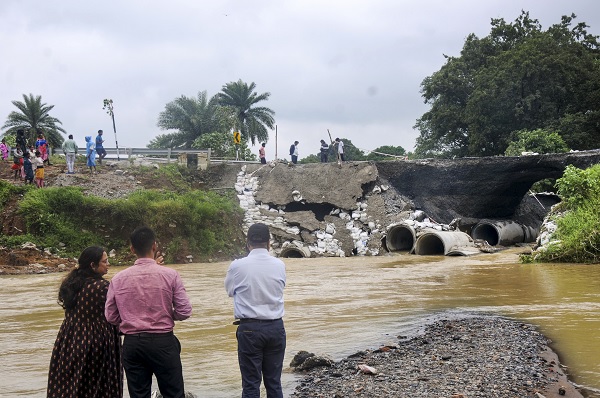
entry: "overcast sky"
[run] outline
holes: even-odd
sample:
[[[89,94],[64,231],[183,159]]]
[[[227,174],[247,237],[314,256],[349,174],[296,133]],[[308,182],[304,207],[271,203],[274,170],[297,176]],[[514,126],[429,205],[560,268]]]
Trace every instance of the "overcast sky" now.
[[[0,126],[15,108],[10,101],[22,99],[22,94],[41,95],[44,102],[55,107],[50,114],[62,121],[62,125],[83,147],[85,135],[94,135],[99,128],[104,130],[108,148],[116,146],[111,119],[102,108],[104,98],[113,98],[119,147],[144,147],[162,131],[156,125],[158,116],[167,103],[182,95],[192,97],[205,90],[210,97],[219,92],[224,84],[241,79],[246,83],[255,82],[257,93],[270,92],[271,98],[263,104],[276,112],[278,158],[288,158],[287,149],[294,140],[300,141],[300,158],[318,151],[320,138],[328,140],[327,128],[334,137],[350,139],[355,146],[367,152],[385,144],[413,150],[418,132],[412,128],[415,122],[427,109],[420,94],[420,83],[444,64],[444,54],[457,56],[470,32],[482,37],[489,35],[491,18],[502,18],[512,23],[524,9],[545,28],[559,22],[562,15],[577,14],[577,22],[587,22],[591,34],[600,35],[600,0],[373,0],[355,1],[299,0],[295,1],[119,0],[88,1],[74,0],[0,0]],[[274,158],[276,135],[272,130],[267,146],[267,160]]]

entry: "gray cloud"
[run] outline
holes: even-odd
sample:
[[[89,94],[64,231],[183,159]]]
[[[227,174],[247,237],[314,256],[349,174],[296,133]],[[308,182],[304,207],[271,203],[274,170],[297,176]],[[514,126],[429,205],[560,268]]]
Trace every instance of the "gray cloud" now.
[[[336,136],[348,138],[361,149],[370,150],[382,145],[399,145],[411,151],[418,133],[411,127],[427,108],[419,94],[420,81],[444,65],[443,54],[458,55],[467,35],[473,32],[481,37],[489,33],[491,17],[513,21],[524,9],[545,28],[560,21],[561,15],[574,13],[591,26],[590,33],[600,32],[600,7],[596,0],[574,0],[566,4],[541,0],[440,1],[436,0],[410,1],[381,0],[365,1],[227,1],[217,2],[176,0],[170,1],[112,0],[100,2],[15,0],[3,0],[0,4],[0,118],[4,119],[14,108],[10,101],[29,93],[41,96],[46,103],[56,105],[52,115],[61,120],[65,129],[83,144],[83,137],[101,129],[112,132],[110,119],[102,109],[103,98],[113,98],[120,146],[142,147],[161,132],[156,126],[157,117],[167,103],[180,95],[193,96],[203,90],[215,95],[225,83],[240,79],[256,83],[258,92],[271,92],[271,98],[265,105],[275,110],[278,129],[278,156],[285,157],[288,144],[296,139],[301,142],[301,156],[317,152],[319,139],[327,137],[327,128]],[[267,157],[275,156],[275,135],[273,131],[267,147]]]

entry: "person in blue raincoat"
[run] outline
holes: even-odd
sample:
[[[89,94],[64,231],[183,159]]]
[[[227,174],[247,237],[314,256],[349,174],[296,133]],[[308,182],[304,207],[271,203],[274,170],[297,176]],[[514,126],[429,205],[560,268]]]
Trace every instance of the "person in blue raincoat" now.
[[[85,137],[86,145],[86,149],[87,165],[90,169],[90,173],[95,174],[96,172],[96,148],[94,140],[93,142],[91,136],[87,136]]]

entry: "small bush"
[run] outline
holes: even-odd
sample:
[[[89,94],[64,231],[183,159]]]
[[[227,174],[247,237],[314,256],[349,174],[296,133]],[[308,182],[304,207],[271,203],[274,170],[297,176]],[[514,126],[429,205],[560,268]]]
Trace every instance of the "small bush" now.
[[[563,153],[569,151],[568,147],[560,135],[556,132],[551,132],[541,129],[537,129],[532,131],[526,130],[517,131],[512,135],[512,139],[505,152],[505,156],[520,156],[523,152],[550,153]]]
[[[556,184],[562,201],[560,208],[564,215],[556,218],[557,228],[552,237],[552,242],[546,247],[536,252],[535,261],[548,262],[600,263],[600,165],[596,165],[582,171],[572,166],[567,167],[562,178],[558,179]]]
[[[127,239],[132,230],[141,225],[147,225],[156,231],[158,240],[168,246],[167,258],[172,260],[190,254],[198,258],[213,256],[216,252],[227,250],[226,244],[233,228],[239,227],[237,222],[232,225],[231,220],[241,217],[242,211],[230,198],[223,197],[211,192],[191,191],[180,193],[146,190],[139,190],[125,198],[112,200],[84,195],[80,189],[69,187],[29,190],[20,203],[19,210],[25,221],[28,233],[36,237],[33,243],[55,247],[61,242],[67,245],[69,254],[76,255],[87,246],[94,244],[117,250],[127,250],[128,246]]]

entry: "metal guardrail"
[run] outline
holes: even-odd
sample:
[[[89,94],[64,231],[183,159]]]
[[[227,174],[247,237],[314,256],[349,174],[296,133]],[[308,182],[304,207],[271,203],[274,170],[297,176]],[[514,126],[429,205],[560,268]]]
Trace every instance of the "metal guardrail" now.
[[[166,158],[166,162],[170,162],[172,157],[176,160],[182,154],[206,154],[208,160],[210,160],[211,149],[174,149],[168,148],[162,149],[140,148],[119,148],[117,152],[117,148],[105,147],[104,148],[107,154],[106,159],[114,159],[122,157],[129,159],[135,156],[139,156],[161,158]],[[78,148],[78,154],[86,154],[86,148]]]

